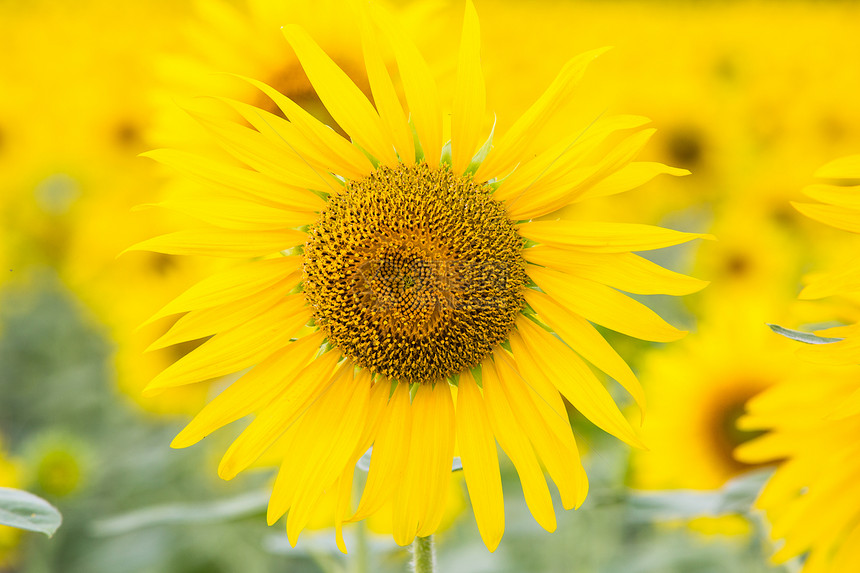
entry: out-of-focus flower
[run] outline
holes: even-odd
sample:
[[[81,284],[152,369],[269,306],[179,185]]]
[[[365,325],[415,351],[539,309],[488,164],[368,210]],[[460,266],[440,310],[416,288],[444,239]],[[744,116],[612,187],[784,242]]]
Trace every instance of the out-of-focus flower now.
[[[480,64],[478,19],[470,2],[466,10],[448,140],[437,88],[422,57],[390,15],[376,6],[360,15],[369,83],[377,108],[300,26],[287,26],[284,31],[320,99],[352,143],[318,121],[290,99],[260,81],[249,81],[273,101],[288,120],[238,101],[224,100],[246,124],[199,112],[191,113],[231,155],[254,169],[234,167],[206,156],[164,149],[149,155],[209,184],[206,195],[173,198],[162,205],[202,218],[208,225],[147,240],[133,249],[252,260],[206,279],[163,308],[155,317],[187,312],[154,347],[215,335],[155,378],[147,389],[154,392],[253,367],[211,402],[172,442],[176,448],[190,445],[222,426],[255,411],[257,416],[224,455],[218,473],[230,480],[275,443],[285,454],[269,505],[270,524],[286,513],[288,539],[294,544],[325,491],[339,491],[335,526],[372,515],[391,500],[394,540],[401,545],[437,530],[445,508],[454,447],[457,441],[471,501],[484,542],[494,550],[505,528],[496,439],[516,465],[532,515],[549,531],[555,528],[555,516],[540,461],[557,484],[565,508],[577,507],[585,499],[587,484],[561,395],[599,427],[636,446],[641,443],[583,358],[613,376],[642,404],[641,387],[631,371],[588,321],[643,339],[669,342],[685,334],[612,286],[628,292],[683,294],[699,290],[705,283],[663,269],[631,253],[682,243],[703,236],[641,225],[532,221],[574,201],[622,192],[662,173],[680,173],[661,164],[631,161],[653,133],[639,117],[619,116],[569,130],[566,137],[546,146],[535,142],[598,51],[571,59],[544,95],[493,145]],[[392,45],[409,107],[409,123],[380,53],[381,37]],[[367,484],[356,512],[350,509],[354,464],[374,444]],[[451,385],[458,386],[456,413]],[[309,322],[315,331],[300,335]]]
[[[801,264],[809,250],[802,244],[803,235],[788,230],[769,220],[766,214],[734,204],[716,211],[711,230],[719,240],[700,245],[696,252],[692,267],[695,274],[711,282],[711,286],[698,301],[697,312],[700,317],[711,317],[714,312],[713,320],[725,323],[734,314],[730,309],[733,304],[740,304],[742,314],[748,314],[743,309],[756,309],[760,322],[745,321],[742,326],[761,330],[765,320],[774,320],[777,313],[784,313],[785,309],[796,296]],[[731,345],[731,339],[724,342]],[[720,340],[714,340],[719,346]]]
[[[860,367],[859,325],[855,324],[818,331],[819,336],[841,338],[838,342],[803,346],[797,354],[818,366],[817,370],[786,375],[782,381],[747,404],[749,414],[741,419],[741,427],[750,430],[768,430],[767,434],[739,448],[737,458],[752,463],[781,460],[777,470],[762,492],[755,505],[765,510],[772,525],[771,537],[785,540],[773,558],[777,563],[805,553],[803,573],[855,571],[860,567],[860,471],[857,436],[860,431]],[[810,217],[841,229],[860,233],[860,204],[857,185],[860,181],[860,155],[830,162],[815,174],[826,182],[806,187],[803,192],[821,202],[817,204],[795,204],[798,210]],[[856,260],[839,270],[817,278],[802,291],[801,298],[814,299],[835,295],[857,298],[860,269]],[[841,366],[842,374],[833,372]]]
[[[745,412],[745,405],[749,399],[787,377],[812,378],[820,374],[818,366],[796,358],[794,342],[774,335],[765,325],[770,309],[753,296],[745,300],[712,300],[703,313],[707,318],[698,322],[698,331],[677,344],[653,351],[645,356],[639,376],[649,397],[648,416],[641,432],[650,450],[633,453],[632,486],[645,489],[692,489],[707,490],[720,488],[729,480],[755,467],[736,459],[734,449],[761,434],[738,427],[737,421]]]
[[[144,339],[135,331],[142,321],[177,288],[184,288],[204,276],[199,269],[212,270],[200,260],[175,261],[160,255],[116,260],[119,251],[166,225],[162,213],[141,223],[141,217],[131,213],[132,207],[142,202],[149,190],[160,182],[149,161],[136,156],[150,145],[146,145],[153,109],[148,95],[157,79],[151,56],[176,44],[170,31],[181,14],[181,3],[161,2],[127,5],[91,0],[68,4],[39,0],[23,3],[7,3],[2,7],[0,45],[3,53],[13,54],[0,69],[0,220],[3,230],[0,246],[1,282],[16,280],[24,283],[32,269],[51,267],[117,342],[119,386],[131,389],[129,395],[151,410],[192,412],[201,406],[207,393],[203,387],[187,392],[189,398],[164,404],[140,398],[140,390],[152,374],[165,366],[165,360],[153,359],[137,351]]]
[[[178,99],[186,106],[188,98],[194,98],[193,106],[218,114],[225,110],[215,101],[216,97],[232,98],[283,117],[283,112],[267,97],[248,83],[235,81],[234,74],[260,80],[291,99],[316,118],[333,127],[339,129],[314,89],[298,59],[283,40],[280,28],[287,23],[300,25],[309,31],[324,50],[367,96],[371,95],[363,60],[360,39],[348,0],[323,0],[315,2],[296,0],[244,0],[236,4],[219,0],[196,0],[191,19],[180,28],[181,49],[160,58],[158,66],[162,87],[154,92],[158,113],[152,139],[164,145],[209,146],[208,153],[216,152],[206,131],[176,104]],[[419,3],[415,6],[402,8],[399,15],[413,37],[427,35],[426,6]]]
[[[800,191],[795,183],[827,160],[860,147],[860,109],[853,103],[860,88],[860,76],[837,55],[858,53],[860,40],[851,30],[860,13],[857,3],[791,3],[742,2],[681,5],[671,2],[553,2],[525,3],[514,0],[492,0],[485,18],[487,55],[485,59],[489,89],[513,77],[522,78],[520,90],[490,89],[493,107],[499,114],[499,129],[508,127],[507,110],[523,106],[550,78],[568,50],[584,50],[606,45],[614,46],[598,70],[594,71],[570,115],[586,121],[620,110],[649,116],[660,129],[641,158],[689,169],[693,174],[648,185],[623,196],[575,208],[577,213],[656,223],[670,213],[689,209],[702,213],[704,207],[742,199],[789,228],[798,223],[805,229],[809,226],[786,205]],[[546,131],[565,130],[564,121]],[[520,31],[512,41],[512,30]],[[800,36],[809,42],[793,41]]]
[[[24,474],[24,481],[28,490],[33,491],[52,499],[69,496],[79,492],[88,479],[92,461],[89,446],[82,440],[72,435],[58,431],[50,430],[35,436],[26,443],[23,454],[26,470]]]

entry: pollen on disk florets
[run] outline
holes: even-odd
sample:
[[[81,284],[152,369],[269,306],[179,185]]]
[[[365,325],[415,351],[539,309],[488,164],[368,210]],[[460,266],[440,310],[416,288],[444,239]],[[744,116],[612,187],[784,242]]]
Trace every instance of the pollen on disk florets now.
[[[318,326],[327,334],[329,341],[360,366],[404,382],[436,382],[476,365],[496,346],[506,340],[524,303],[522,292],[527,280],[521,252],[523,241],[500,203],[492,199],[490,190],[466,177],[455,175],[447,167],[431,168],[424,163],[380,168],[362,180],[349,182],[341,193],[331,195],[317,222],[311,226],[304,252],[304,289]]]

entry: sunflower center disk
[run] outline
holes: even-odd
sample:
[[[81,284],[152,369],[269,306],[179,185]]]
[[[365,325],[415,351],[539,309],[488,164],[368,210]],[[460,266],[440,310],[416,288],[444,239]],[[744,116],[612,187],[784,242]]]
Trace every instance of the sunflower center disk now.
[[[488,189],[443,167],[432,169],[425,164],[382,167],[364,179],[349,183],[343,192],[330,197],[317,222],[311,227],[305,248],[304,289],[317,321],[331,343],[361,366],[399,381],[426,383],[441,380],[478,364],[495,346],[506,340],[524,303],[522,291],[526,283],[525,263],[520,253],[524,243],[499,202],[493,200]]]

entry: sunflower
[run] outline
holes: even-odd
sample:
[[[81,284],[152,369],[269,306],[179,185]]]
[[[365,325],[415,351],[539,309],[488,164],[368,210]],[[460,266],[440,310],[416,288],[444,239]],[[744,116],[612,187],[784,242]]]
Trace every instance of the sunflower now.
[[[288,97],[323,122],[339,129],[320,100],[297,59],[283,38],[279,28],[287,21],[305,27],[323,49],[366,95],[371,96],[367,77],[364,71],[361,44],[349,7],[349,0],[320,0],[313,2],[298,0],[241,0],[237,2],[222,0],[197,1],[192,3],[191,17],[177,27],[178,48],[157,58],[160,86],[152,91],[153,99],[159,103],[152,138],[164,144],[186,148],[190,146],[208,146],[207,153],[215,151],[205,131],[176,105],[177,98],[194,98],[196,107],[205,106],[206,102],[197,97],[201,94],[225,96],[250,104],[283,117],[283,113],[269,98],[249,84],[232,81],[225,71],[259,79]],[[410,35],[430,37],[426,24],[429,7],[420,5],[397,8],[409,23]],[[216,104],[207,108],[215,114],[223,112]]]
[[[291,24],[283,30],[320,99],[349,141],[264,82],[247,79],[277,105],[286,119],[247,104],[223,99],[242,119],[236,122],[191,110],[192,115],[247,169],[175,149],[150,152],[151,157],[210,185],[207,197],[169,199],[164,206],[191,213],[208,225],[147,240],[131,248],[180,255],[210,255],[247,261],[202,281],[157,312],[156,318],[186,312],[155,346],[164,346],[211,335],[210,339],[158,375],[147,388],[150,393],[248,369],[212,401],[174,438],[173,447],[186,447],[234,420],[257,413],[222,458],[218,474],[230,480],[272,447],[284,453],[267,512],[271,524],[287,513],[287,536],[293,545],[325,492],[337,491],[336,530],[342,551],[342,524],[371,516],[390,501],[394,540],[401,546],[435,531],[443,517],[454,453],[458,451],[479,530],[489,550],[496,549],[505,527],[497,441],[520,475],[526,502],[537,522],[551,532],[557,522],[541,463],[558,487],[564,508],[579,507],[589,488],[561,396],[602,429],[637,447],[641,442],[585,360],[614,378],[644,407],[639,381],[591,323],[642,339],[670,342],[685,334],[621,292],[685,294],[700,289],[704,283],[664,269],[632,253],[686,242],[703,235],[633,224],[536,220],[578,200],[625,191],[662,173],[687,173],[660,164],[631,161],[653,133],[640,117],[601,118],[549,146],[537,144],[541,128],[551,121],[599,50],[573,58],[539,100],[496,142],[486,113],[477,13],[467,2],[449,128],[428,66],[389,14],[373,4],[359,14],[367,74],[375,106],[303,29]],[[354,511],[350,501],[355,463],[372,445],[372,456],[364,491]],[[410,114],[405,112],[383,59],[383,39],[393,49]]]
[[[843,340],[803,347],[798,354],[819,365],[815,376],[790,376],[748,403],[748,415],[741,419],[744,428],[769,431],[766,435],[739,448],[738,458],[750,462],[782,460],[755,504],[767,513],[772,525],[771,537],[785,541],[773,557],[777,563],[805,553],[803,573],[856,571],[860,566],[860,490],[857,486],[860,475],[860,447],[857,440],[860,424],[860,390],[858,384],[860,353],[857,335],[860,327],[857,323],[817,332],[823,336]],[[857,196],[860,179],[860,156],[851,156],[826,164],[815,174],[828,182],[808,186],[803,192],[822,203],[794,205],[805,215],[835,227],[860,233],[860,203]],[[856,261],[839,271],[818,277],[801,292],[801,299],[814,299],[835,295],[857,297],[860,268]]]
[[[682,489],[709,490],[721,487],[728,481],[753,467],[735,459],[733,452],[736,447],[754,437],[756,433],[739,430],[736,425],[747,400],[804,365],[793,354],[793,344],[759,327],[764,321],[758,301],[740,303],[734,300],[711,303],[699,322],[697,332],[678,344],[652,351],[644,359],[639,374],[649,398],[648,420],[643,424],[642,435],[649,447],[648,451],[633,452],[631,485],[644,489]],[[806,365],[806,373],[812,371],[811,365]]]

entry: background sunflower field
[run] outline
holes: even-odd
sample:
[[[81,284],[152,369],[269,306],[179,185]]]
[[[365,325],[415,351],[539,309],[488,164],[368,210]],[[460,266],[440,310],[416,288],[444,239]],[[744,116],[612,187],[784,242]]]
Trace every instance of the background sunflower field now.
[[[321,502],[316,526],[292,549],[280,524],[269,529],[264,520],[272,475],[266,464],[227,483],[216,478],[217,457],[239,430],[222,430],[186,451],[169,449],[170,440],[225,382],[206,381],[163,396],[144,398],[140,391],[153,376],[193,348],[193,343],[144,352],[170,325],[169,321],[143,322],[169,300],[218,266],[212,259],[123,251],[132,244],[175,227],[181,216],[150,208],[174,183],[164,168],[138,154],[157,147],[210,145],[183,110],[185,101],[207,106],[205,96],[224,96],[263,106],[231,73],[265,80],[325,121],[330,120],[280,31],[283,24],[301,23],[365,92],[359,35],[343,0],[157,0],[146,2],[4,0],[0,10],[0,487],[24,489],[47,500],[62,512],[63,523],[52,538],[0,525],[0,573],[152,573],[381,572],[405,570],[409,553],[384,534],[391,525],[374,519],[347,529],[348,557],[338,551],[328,524],[335,500]],[[528,514],[513,466],[501,457],[508,530],[498,549],[490,554],[481,542],[460,472],[453,472],[444,531],[437,536],[440,572],[511,571],[631,573],[800,571],[802,557],[774,565],[768,522],[752,505],[773,467],[739,461],[734,450],[762,433],[739,424],[749,399],[783,380],[853,382],[859,373],[852,366],[814,365],[796,356],[797,343],[771,333],[766,322],[792,326],[852,323],[858,318],[852,301],[797,301],[805,276],[844,263],[859,246],[852,236],[806,218],[792,207],[819,167],[838,157],[860,153],[860,3],[846,1],[474,0],[482,25],[482,59],[489,98],[501,131],[537,98],[571,55],[606,46],[613,47],[593,63],[563,117],[586,124],[607,113],[650,117],[657,132],[640,158],[690,170],[689,177],[659,177],[633,191],[566,209],[564,218],[659,225],[718,237],[648,253],[657,264],[711,282],[704,291],[685,297],[641,296],[667,320],[691,332],[683,341],[663,346],[604,331],[641,379],[649,402],[641,433],[650,449],[637,452],[589,425],[568,405],[592,486],[580,510],[558,513],[558,531],[546,534]],[[463,3],[458,0],[416,0],[389,3],[443,85],[454,85]],[[639,411],[617,393],[628,419],[639,425]],[[565,134],[567,120],[548,125],[546,138]]]

